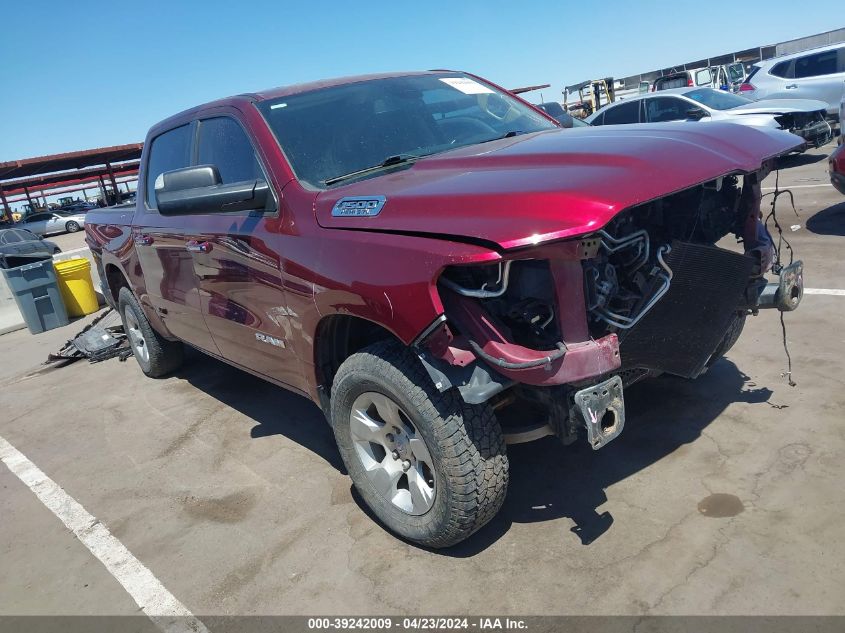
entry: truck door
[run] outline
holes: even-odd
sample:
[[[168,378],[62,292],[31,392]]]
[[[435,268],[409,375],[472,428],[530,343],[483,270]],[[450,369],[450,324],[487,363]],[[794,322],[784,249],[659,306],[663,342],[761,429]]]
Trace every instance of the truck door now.
[[[273,213],[241,211],[203,215],[202,232],[193,236],[194,264],[199,283],[201,304],[206,321],[221,355],[228,360],[288,385],[302,385],[299,363],[290,344],[291,330],[286,298],[282,285],[278,212]],[[199,120],[197,165],[216,165],[223,184],[263,179],[270,182],[267,171],[261,165],[252,142],[239,122],[231,116],[215,116]],[[277,202],[281,202],[276,191]]]
[[[142,307],[156,311],[172,334],[182,340],[208,352],[219,354],[203,317],[192,253],[188,249],[187,228],[198,220],[194,217],[165,217],[158,214],[155,193],[155,181],[164,172],[189,166],[191,162],[192,136],[193,124],[186,124],[163,133],[152,140],[146,170],[144,200],[139,203],[133,227],[133,238],[146,287],[140,299]]]

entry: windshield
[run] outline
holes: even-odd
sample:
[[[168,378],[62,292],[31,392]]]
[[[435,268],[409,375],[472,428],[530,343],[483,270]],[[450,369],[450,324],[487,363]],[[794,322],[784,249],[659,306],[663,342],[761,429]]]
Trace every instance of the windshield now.
[[[753,102],[750,99],[734,94],[722,91],[711,89],[700,89],[685,93],[685,96],[714,110],[727,110]]]
[[[556,128],[555,124],[513,97],[465,75],[454,73],[442,73],[378,79],[343,85],[266,101],[257,104],[275,135],[299,179],[315,187],[324,188],[327,181],[381,164],[391,157],[428,155],[512,135]],[[362,175],[375,176],[377,172]]]

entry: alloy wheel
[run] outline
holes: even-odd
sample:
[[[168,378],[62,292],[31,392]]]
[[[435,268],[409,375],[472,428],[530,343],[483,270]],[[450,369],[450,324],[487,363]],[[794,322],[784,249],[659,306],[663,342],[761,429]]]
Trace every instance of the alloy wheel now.
[[[432,507],[436,493],[433,461],[423,438],[402,408],[388,396],[375,392],[365,392],[358,396],[351,407],[350,429],[355,451],[369,480],[385,499],[404,512],[411,515],[422,515]]]
[[[140,359],[145,362],[149,362],[149,352],[143,332],[141,331],[139,321],[132,308],[128,306],[125,310],[125,318],[127,333],[131,346]]]

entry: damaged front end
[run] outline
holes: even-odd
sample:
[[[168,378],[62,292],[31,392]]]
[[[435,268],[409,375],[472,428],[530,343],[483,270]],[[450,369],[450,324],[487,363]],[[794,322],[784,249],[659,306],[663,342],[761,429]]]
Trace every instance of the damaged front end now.
[[[780,128],[804,139],[806,148],[816,148],[827,144],[834,136],[833,129],[825,117],[825,110],[807,112],[791,112],[778,115],[774,117]]]
[[[491,402],[511,442],[524,441],[552,433],[569,444],[582,432],[595,450],[620,435],[625,421],[623,388],[647,377],[667,373],[694,379],[735,343],[747,315],[764,308],[795,310],[804,291],[801,262],[780,268],[771,238],[762,220],[760,182],[768,170],[757,173],[724,177],[623,211],[599,231],[579,238],[507,253],[493,264],[450,266],[443,270],[437,284],[445,314],[417,340],[418,354],[439,390],[457,387],[467,403]],[[715,246],[718,241],[732,233],[742,245],[742,253]],[[770,284],[763,276],[774,268],[781,278]]]

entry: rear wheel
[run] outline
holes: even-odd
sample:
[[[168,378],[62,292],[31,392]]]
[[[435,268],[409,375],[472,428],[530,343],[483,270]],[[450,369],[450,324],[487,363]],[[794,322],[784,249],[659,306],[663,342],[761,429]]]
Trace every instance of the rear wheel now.
[[[466,405],[456,390],[440,393],[433,385],[416,357],[398,343],[382,341],[350,356],[340,367],[334,380],[331,401],[331,421],[341,455],[355,486],[365,503],[390,530],[407,539],[430,547],[446,547],[462,541],[485,524],[498,512],[505,498],[508,480],[508,464],[503,436],[491,408],[485,405]]]
[[[66,224],[66,231],[70,233],[76,232],[80,230],[80,225],[75,221],[70,220]]]
[[[183,345],[179,342],[169,341],[156,332],[149,323],[134,296],[127,287],[122,287],[119,292],[119,310],[132,351],[144,374],[150,377],[160,377],[177,369],[183,363]]]

